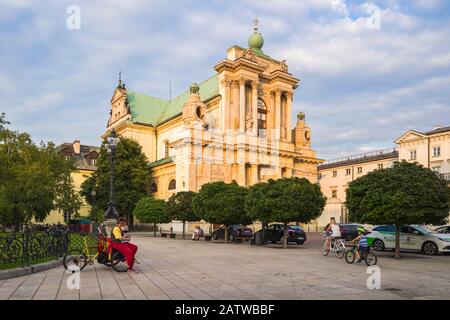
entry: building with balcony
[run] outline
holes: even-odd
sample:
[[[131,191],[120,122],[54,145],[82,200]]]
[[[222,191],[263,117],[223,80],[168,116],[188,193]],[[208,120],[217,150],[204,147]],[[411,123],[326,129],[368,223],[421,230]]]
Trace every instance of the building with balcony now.
[[[428,132],[421,132],[414,130],[409,130],[400,137],[394,141],[397,146],[394,148],[370,152],[326,161],[318,166],[318,181],[324,194],[328,198],[324,212],[318,220],[318,225],[321,230],[329,221],[331,217],[335,217],[338,222],[345,223],[349,222],[347,209],[345,208],[346,189],[349,183],[355,179],[373,170],[381,169],[389,167],[396,161],[403,160],[410,162],[416,162],[436,172],[439,177],[446,180],[450,185],[450,126],[439,126]]]

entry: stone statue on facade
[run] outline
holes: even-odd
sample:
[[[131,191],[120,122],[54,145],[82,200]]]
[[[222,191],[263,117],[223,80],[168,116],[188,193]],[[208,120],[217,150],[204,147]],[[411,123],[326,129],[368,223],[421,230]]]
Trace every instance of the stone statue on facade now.
[[[288,72],[288,66],[285,59],[281,61],[281,66],[280,66],[282,71],[287,72]]]
[[[190,94],[199,94],[199,85],[197,83],[193,83],[190,87]]]

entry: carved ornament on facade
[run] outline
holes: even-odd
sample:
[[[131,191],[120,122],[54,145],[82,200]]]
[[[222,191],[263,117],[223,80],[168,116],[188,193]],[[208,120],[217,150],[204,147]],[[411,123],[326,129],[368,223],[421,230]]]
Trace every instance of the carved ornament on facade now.
[[[256,61],[256,57],[255,54],[252,49],[248,48],[249,49],[244,50],[241,55],[241,57],[252,61]]]
[[[282,71],[287,72],[288,72],[288,66],[285,59],[284,58],[281,62],[281,63],[280,67]]]

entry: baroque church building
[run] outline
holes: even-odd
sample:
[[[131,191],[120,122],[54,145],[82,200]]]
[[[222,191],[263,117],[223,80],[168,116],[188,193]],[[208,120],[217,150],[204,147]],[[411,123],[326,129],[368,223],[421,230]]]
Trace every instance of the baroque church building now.
[[[236,182],[243,186],[249,186],[258,182],[285,177],[304,177],[315,183],[317,179],[317,165],[322,162],[311,147],[311,132],[302,113],[297,114],[296,123],[292,124],[292,104],[294,93],[300,81],[290,73],[285,60],[279,61],[272,58],[262,51],[264,41],[255,21],[254,33],[248,39],[248,48],[233,46],[227,50],[225,58],[214,66],[215,74],[203,82],[192,84],[188,90],[170,101],[136,92],[126,87],[120,80],[111,100],[111,110],[104,138],[114,129],[119,135],[137,140],[149,160],[149,171],[151,178],[151,192],[158,198],[167,199],[174,193],[181,191],[198,191],[203,184],[214,181]]]

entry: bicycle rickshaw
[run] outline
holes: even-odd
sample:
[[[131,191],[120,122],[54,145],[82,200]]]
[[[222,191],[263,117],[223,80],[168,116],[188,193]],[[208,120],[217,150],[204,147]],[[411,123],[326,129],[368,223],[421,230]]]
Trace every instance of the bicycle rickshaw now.
[[[85,266],[94,264],[95,260],[99,263],[112,268],[118,272],[126,272],[128,268],[122,253],[112,247],[110,237],[108,237],[105,230],[105,226],[102,224],[98,226],[97,242],[97,246],[89,246],[87,238],[90,234],[79,234],[83,239],[82,248],[77,248],[71,249],[64,255],[63,262],[65,269],[74,272],[83,270]]]

